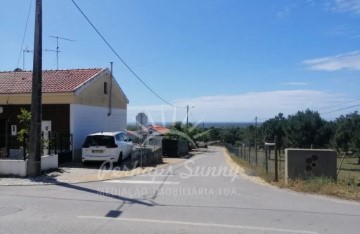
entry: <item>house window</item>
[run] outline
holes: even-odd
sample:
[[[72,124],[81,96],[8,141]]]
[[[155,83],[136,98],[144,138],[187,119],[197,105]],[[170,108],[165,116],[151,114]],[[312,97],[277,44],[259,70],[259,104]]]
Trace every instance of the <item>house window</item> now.
[[[108,93],[107,86],[107,82],[104,82],[104,94],[107,94]]]

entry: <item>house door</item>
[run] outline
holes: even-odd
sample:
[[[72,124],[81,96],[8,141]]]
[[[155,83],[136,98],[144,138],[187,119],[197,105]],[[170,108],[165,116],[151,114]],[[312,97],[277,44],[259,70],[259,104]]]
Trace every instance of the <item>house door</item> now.
[[[0,157],[4,157],[8,155],[8,151],[9,135],[9,125],[7,120],[5,119],[0,119]]]

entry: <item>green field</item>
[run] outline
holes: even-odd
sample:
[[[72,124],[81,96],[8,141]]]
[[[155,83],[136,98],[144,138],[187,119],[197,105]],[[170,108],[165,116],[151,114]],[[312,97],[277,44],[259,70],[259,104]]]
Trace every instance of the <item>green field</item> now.
[[[338,175],[339,179],[345,179],[351,177],[353,177],[360,181],[360,165],[356,163],[358,163],[358,158],[356,157],[345,157],[341,167],[341,170]],[[337,163],[338,165],[338,170],[342,159],[340,158],[342,157],[338,157]]]

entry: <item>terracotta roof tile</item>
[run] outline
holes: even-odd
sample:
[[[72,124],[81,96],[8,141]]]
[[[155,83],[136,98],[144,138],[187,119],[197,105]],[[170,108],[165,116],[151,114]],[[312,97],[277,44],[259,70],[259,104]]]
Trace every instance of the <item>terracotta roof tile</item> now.
[[[42,93],[57,93],[70,92],[75,91],[76,87],[80,85],[89,80],[97,74],[104,70],[100,68],[95,68],[91,69],[82,69],[60,70],[47,70],[43,71],[42,76]],[[0,94],[30,93],[32,89],[32,71],[18,71],[16,72],[12,71],[10,72],[0,72]]]
[[[170,129],[167,128],[160,125],[151,125],[148,127],[150,131],[151,130],[152,130],[165,135],[166,134],[170,132]]]

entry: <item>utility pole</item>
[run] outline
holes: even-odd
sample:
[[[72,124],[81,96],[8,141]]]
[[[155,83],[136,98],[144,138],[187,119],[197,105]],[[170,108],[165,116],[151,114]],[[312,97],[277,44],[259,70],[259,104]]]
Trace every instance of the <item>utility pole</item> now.
[[[255,117],[255,164],[256,166],[258,162],[257,149],[257,117]]]
[[[186,126],[188,129],[188,121],[189,109],[189,105],[187,105],[186,109],[187,107],[187,116],[186,114],[187,118]]]
[[[35,24],[34,43],[33,71],[32,76],[32,86],[31,109],[31,118],[30,135],[29,150],[28,173],[29,176],[36,176],[41,174],[41,133],[42,111],[42,45],[42,0],[36,0]]]
[[[190,108],[194,108],[196,106],[191,106],[191,107],[188,105],[186,106],[187,112],[186,118],[187,117],[186,125],[187,129],[189,124],[188,120],[189,114],[189,110]]]

